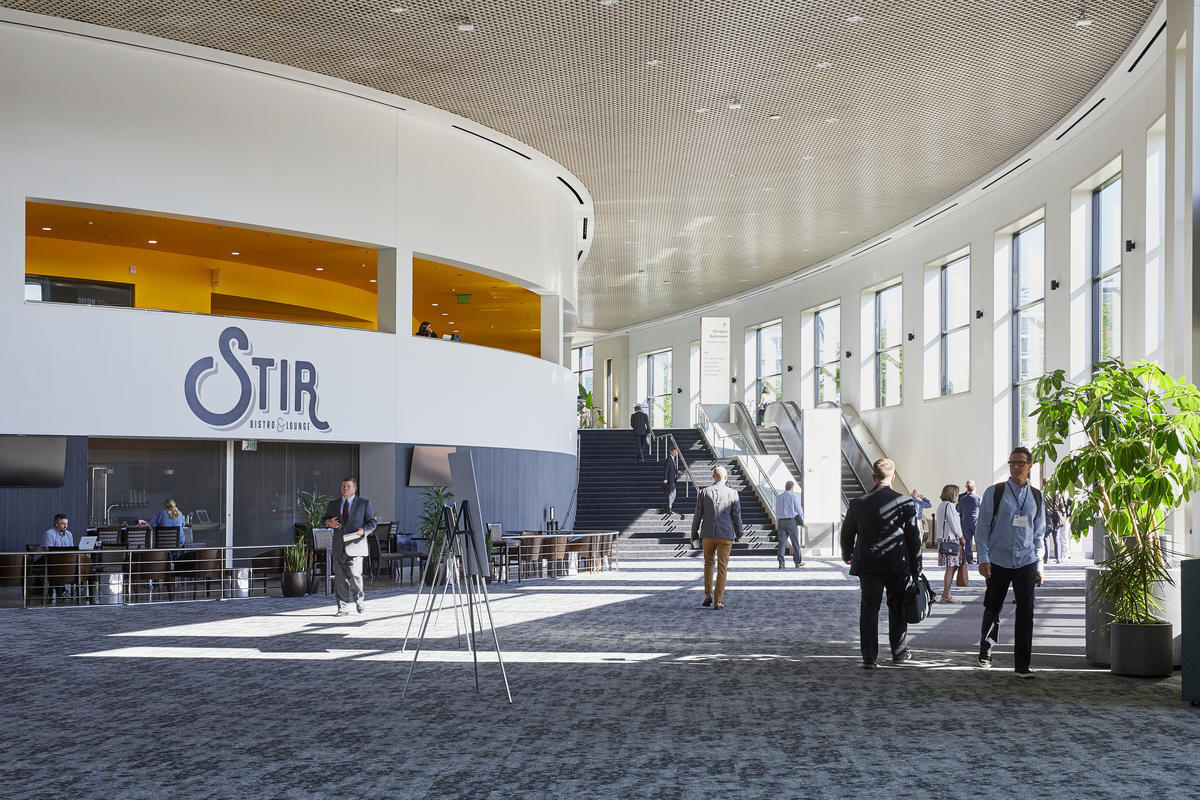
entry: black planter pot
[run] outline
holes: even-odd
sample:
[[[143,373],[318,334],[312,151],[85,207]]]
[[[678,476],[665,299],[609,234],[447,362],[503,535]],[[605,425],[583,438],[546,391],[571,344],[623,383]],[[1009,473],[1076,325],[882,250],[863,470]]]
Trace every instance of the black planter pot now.
[[[1173,672],[1173,626],[1169,623],[1131,624],[1114,622],[1111,626],[1111,673],[1123,675],[1145,677],[1169,677]]]
[[[282,594],[286,597],[303,597],[307,592],[310,576],[310,571],[296,572],[283,571],[281,578],[281,586]]]

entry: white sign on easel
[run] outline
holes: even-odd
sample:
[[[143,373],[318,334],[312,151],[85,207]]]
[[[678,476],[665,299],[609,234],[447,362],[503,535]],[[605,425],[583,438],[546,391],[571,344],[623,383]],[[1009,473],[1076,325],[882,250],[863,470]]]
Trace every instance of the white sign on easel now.
[[[730,317],[702,317],[700,337],[700,389],[699,396],[701,404],[725,404],[729,402],[730,366]]]

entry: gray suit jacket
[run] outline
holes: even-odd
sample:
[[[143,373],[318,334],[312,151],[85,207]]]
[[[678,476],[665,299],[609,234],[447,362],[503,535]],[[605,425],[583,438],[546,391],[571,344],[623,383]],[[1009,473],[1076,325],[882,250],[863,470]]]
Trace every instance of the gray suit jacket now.
[[[736,540],[742,538],[742,526],[740,512],[740,502],[737,492],[722,483],[714,483],[698,492],[692,526],[691,538],[712,538]]]
[[[371,503],[368,499],[356,495],[352,500],[349,517],[346,523],[333,533],[333,549],[335,557],[365,557],[369,555],[367,535],[375,529],[377,523]],[[343,498],[339,497],[330,501],[326,508],[325,519],[340,518]],[[343,542],[343,535],[356,531],[361,528],[364,534],[351,542]]]

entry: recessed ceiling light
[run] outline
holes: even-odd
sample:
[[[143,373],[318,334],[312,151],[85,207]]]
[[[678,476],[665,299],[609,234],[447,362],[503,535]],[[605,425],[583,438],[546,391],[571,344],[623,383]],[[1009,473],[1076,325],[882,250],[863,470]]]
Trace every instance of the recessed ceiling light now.
[[[457,324],[453,321],[448,321],[447,324],[452,324],[450,325]]]
[[[763,191],[767,192],[774,191],[774,187],[763,187]]]
[[[768,115],[768,119],[771,120],[777,120],[781,119],[781,114],[775,113],[773,113]]]
[[[232,250],[231,255],[235,256],[239,256],[241,252],[237,251],[233,251]]]
[[[456,30],[460,32],[471,32],[475,30],[474,24],[469,22],[461,22],[456,25]]]
[[[156,244],[158,243],[157,240],[148,240],[147,244]]]
[[[857,23],[863,21],[863,17],[859,15],[853,15],[846,17],[845,21],[849,23]]]
[[[806,161],[810,161],[814,159],[815,158],[811,155],[806,155],[802,157],[802,160]]]
[[[442,312],[441,315],[444,316],[448,316],[448,313],[446,312]]]
[[[651,59],[645,62],[647,66],[658,66],[663,63],[661,59]]]
[[[841,121],[836,117],[828,117],[824,119],[826,123],[835,124]]]
[[[402,14],[409,13],[410,9],[402,7],[395,7],[390,9],[391,12],[397,14]]]
[[[599,0],[599,4],[602,6],[612,6],[617,4],[619,0]]]
[[[695,108],[696,113],[706,113],[709,109],[705,107]]]
[[[378,281],[375,279],[370,279],[369,283],[375,283]]]
[[[440,305],[437,303],[432,303],[431,306],[433,307],[437,307]]]
[[[360,263],[360,267],[364,267],[367,265],[364,263]]]
[[[823,62],[819,62],[815,65],[817,69],[827,69],[832,67],[832,62],[824,61]]]
[[[727,108],[730,110],[740,110],[743,106],[741,102],[735,100],[727,103]]]
[[[42,227],[41,230],[44,231],[51,231],[53,230],[52,227]]]
[[[1075,26],[1080,27],[1087,27],[1093,25],[1093,20],[1084,16],[1082,16],[1074,22]]]
[[[317,266],[319,267],[315,267],[315,270],[318,271],[323,271],[326,269],[323,267]]]

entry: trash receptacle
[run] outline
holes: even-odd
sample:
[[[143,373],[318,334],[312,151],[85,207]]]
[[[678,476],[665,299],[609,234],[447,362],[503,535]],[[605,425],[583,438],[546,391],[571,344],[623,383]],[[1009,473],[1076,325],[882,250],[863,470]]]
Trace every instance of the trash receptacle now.
[[[234,598],[245,598],[249,597],[250,587],[250,568],[235,568],[227,571],[225,597]]]
[[[122,604],[124,600],[124,586],[125,574],[121,572],[106,572],[97,575],[98,585],[96,603],[101,605]]]

